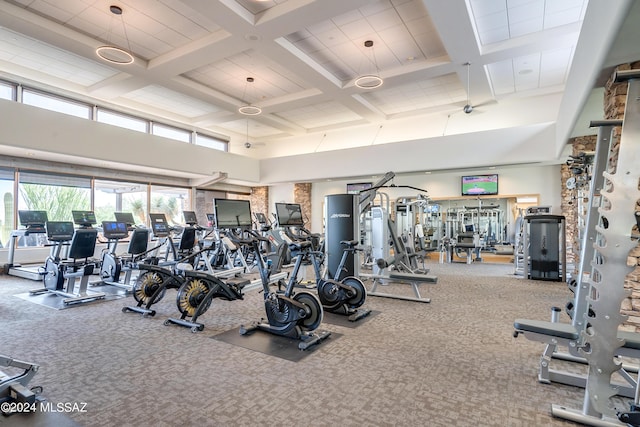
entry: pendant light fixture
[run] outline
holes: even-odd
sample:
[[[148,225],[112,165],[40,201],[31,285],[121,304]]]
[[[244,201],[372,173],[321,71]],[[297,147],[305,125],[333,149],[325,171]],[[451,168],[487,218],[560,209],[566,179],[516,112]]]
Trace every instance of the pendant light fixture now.
[[[244,90],[242,97],[243,102],[247,103],[238,108],[238,112],[244,115],[252,116],[261,114],[262,111],[260,107],[253,105],[245,100],[245,98],[247,92],[247,88],[256,80],[252,77],[247,77]]]
[[[377,62],[375,57],[375,53],[373,49],[374,42],[371,40],[366,40],[364,43],[364,47],[371,52],[371,58],[366,59],[373,64],[375,68],[375,72],[371,74],[365,74],[360,76],[355,80],[354,84],[358,87],[364,89],[374,89],[380,87],[384,83],[383,79],[379,75],[379,71]]]
[[[111,5],[109,9],[113,16],[112,16],[107,39],[107,43],[110,43],[112,33],[115,19],[116,20],[118,16],[122,24],[124,36],[127,43],[128,51],[122,48],[111,44],[101,46],[96,49],[96,54],[102,59],[110,63],[124,65],[134,63],[134,58],[131,53],[131,49],[123,17],[122,18],[123,11],[121,7],[116,5]]]

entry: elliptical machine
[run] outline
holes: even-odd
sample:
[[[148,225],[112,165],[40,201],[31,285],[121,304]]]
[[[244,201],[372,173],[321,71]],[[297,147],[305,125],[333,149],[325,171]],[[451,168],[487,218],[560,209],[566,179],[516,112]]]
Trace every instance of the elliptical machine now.
[[[260,254],[260,241],[267,239],[253,234],[249,242],[256,254],[257,262],[263,289],[264,300],[267,322],[263,319],[248,326],[240,325],[240,334],[245,335],[256,330],[262,330],[273,334],[301,340],[298,345],[299,350],[306,350],[311,346],[319,343],[330,336],[331,331],[316,331],[323,319],[323,310],[321,304],[316,296],[308,292],[294,292],[296,276],[300,266],[298,262],[291,275],[295,278],[289,281],[284,290],[273,290],[269,285],[269,271],[263,258]],[[311,247],[311,242],[299,242],[290,244],[290,249],[299,251],[303,247]]]
[[[296,259],[296,265],[298,268],[304,258],[308,255],[314,268],[316,279],[318,296],[325,310],[334,313],[349,316],[349,321],[356,321],[370,314],[372,310],[366,309],[358,309],[364,304],[367,294],[366,289],[362,281],[358,278],[354,276],[345,276],[345,264],[349,254],[359,250],[355,247],[360,243],[356,240],[346,241],[339,241],[344,248],[342,257],[333,278],[324,278],[321,272],[318,256],[323,256],[322,252],[312,251],[310,245],[300,246],[300,253]],[[296,280],[296,276],[292,274],[292,280]]]

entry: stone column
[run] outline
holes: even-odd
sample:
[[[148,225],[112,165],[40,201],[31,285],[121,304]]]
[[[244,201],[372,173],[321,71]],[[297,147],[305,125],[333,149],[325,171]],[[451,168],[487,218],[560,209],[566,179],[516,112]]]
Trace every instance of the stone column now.
[[[561,210],[566,219],[566,231],[567,265],[573,265],[574,271],[570,273],[576,274],[580,257],[580,248],[578,224],[578,207],[580,202],[578,199],[579,192],[577,188],[571,189],[567,189],[566,184],[567,180],[573,176],[569,167],[565,163],[561,168]],[[594,151],[597,138],[598,137],[594,135],[572,138],[569,142],[572,147],[572,155],[576,156],[584,152]],[[584,203],[588,203],[588,200],[583,200]]]
[[[309,229],[311,228],[312,218],[311,216],[312,212],[311,207],[312,209],[311,201],[312,183],[294,183],[294,203],[300,204],[305,226]]]
[[[623,329],[638,332],[640,329],[640,247],[637,247],[630,252],[627,262],[629,266],[635,266],[634,271],[627,275],[625,281],[625,288],[631,291],[630,296],[623,301],[621,309],[621,314],[628,316],[628,320],[623,324]],[[626,102],[628,82],[618,83],[613,82],[613,73],[605,85],[604,106],[604,117],[607,119],[624,119],[624,114]],[[617,164],[617,155],[620,143],[619,131],[615,131],[619,133],[615,136],[610,161],[610,167],[615,168]],[[640,69],[640,62],[636,62],[631,64],[623,64],[616,67],[616,70]],[[637,235],[639,230],[634,226],[631,232]],[[636,211],[640,211],[640,206],[636,200]]]
[[[268,217],[269,193],[268,186],[262,186],[258,187],[252,187],[251,190],[250,201],[252,213],[258,212],[263,214]]]

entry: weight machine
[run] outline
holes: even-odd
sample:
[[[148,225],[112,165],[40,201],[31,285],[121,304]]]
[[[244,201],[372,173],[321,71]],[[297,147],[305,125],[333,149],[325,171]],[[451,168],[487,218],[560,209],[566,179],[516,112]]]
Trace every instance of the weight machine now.
[[[37,386],[35,387],[27,388],[29,383],[39,370],[39,365],[32,363],[19,360],[6,356],[0,354],[0,367],[5,368],[9,368],[22,370],[22,372],[12,375],[0,371],[0,403],[8,402],[12,403],[35,404],[38,394],[42,392],[42,387]],[[11,415],[11,413],[1,412],[5,416]]]
[[[603,172],[604,183],[597,201],[593,196],[583,239],[583,249],[591,242],[594,250],[590,275],[585,274],[586,258],[582,256],[580,271],[575,284],[576,294],[572,325],[521,319],[517,319],[514,323],[516,334],[523,333],[528,338],[552,344],[557,343],[556,337],[573,338],[573,346],[578,355],[585,360],[589,367],[585,382],[585,391],[582,409],[574,409],[561,405],[552,405],[552,415],[586,425],[603,426],[620,426],[619,420],[637,422],[639,413],[638,402],[638,383],[634,381],[636,397],[629,408],[617,408],[611,399],[619,390],[612,382],[612,375],[616,373],[624,374],[621,361],[616,357],[631,348],[638,350],[638,333],[621,339],[619,327],[626,317],[620,314],[622,302],[629,293],[624,287],[625,279],[631,268],[627,264],[628,254],[638,245],[638,237],[632,238],[631,231],[638,221],[638,216],[635,212],[640,195],[638,188],[640,173],[637,166],[640,161],[640,148],[638,136],[640,132],[640,72],[636,70],[617,71],[614,82],[629,81],[625,114],[618,154],[618,161],[615,172]]]
[[[412,246],[407,246],[407,236],[402,237],[397,234],[398,226],[389,217],[389,197],[384,193],[377,191],[395,176],[389,172],[380,183],[365,192],[364,200],[360,199],[360,216],[363,217],[369,213],[370,231],[371,256],[375,261],[372,274],[361,274],[361,276],[373,279],[373,285],[368,295],[373,296],[399,299],[418,302],[429,303],[431,299],[420,297],[419,284],[430,283],[437,283],[437,277],[428,274],[428,269],[418,266],[417,259],[420,255],[414,251]],[[411,285],[414,297],[378,292],[377,288],[379,284],[388,282],[406,283]],[[425,193],[427,191],[411,186],[397,186],[391,185],[392,188],[408,188]],[[417,203],[403,204],[403,206],[423,206],[427,203]],[[405,223],[409,222],[409,211],[414,208],[404,208],[407,216]],[[390,240],[393,246],[393,257],[391,253]],[[411,223],[415,225],[415,219],[410,219]],[[329,211],[325,217],[330,218]],[[422,199],[428,201],[427,197]]]

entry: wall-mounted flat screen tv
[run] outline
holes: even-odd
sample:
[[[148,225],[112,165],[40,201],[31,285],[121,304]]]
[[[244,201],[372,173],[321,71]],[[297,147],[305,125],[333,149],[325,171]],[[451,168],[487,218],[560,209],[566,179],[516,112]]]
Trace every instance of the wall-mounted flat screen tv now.
[[[490,175],[472,175],[462,176],[461,181],[461,192],[462,196],[496,195],[498,194],[498,174],[492,174]]]

